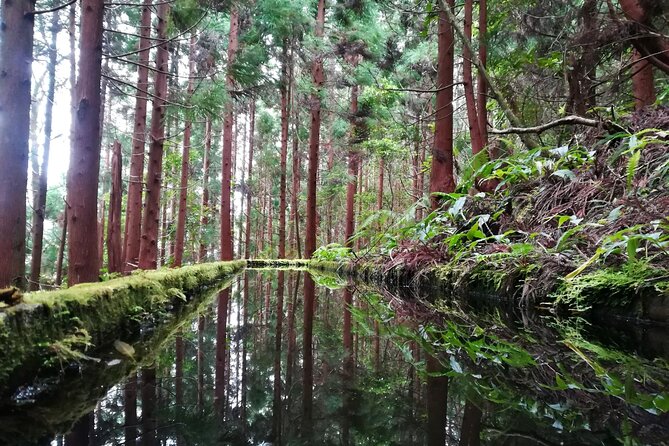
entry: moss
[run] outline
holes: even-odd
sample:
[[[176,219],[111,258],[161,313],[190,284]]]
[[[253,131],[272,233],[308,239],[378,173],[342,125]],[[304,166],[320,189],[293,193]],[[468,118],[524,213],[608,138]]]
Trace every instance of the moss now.
[[[141,324],[154,324],[164,318],[170,313],[178,313],[191,297],[219,288],[221,283],[243,269],[246,264],[245,260],[195,265],[173,270],[141,271],[128,276],[100,283],[87,283],[56,291],[32,293],[24,295],[21,303],[0,312],[0,342],[3,347],[0,353],[0,389],[4,389],[21,380],[31,370],[38,370],[57,356],[52,347],[83,329],[90,337],[90,350],[94,350],[118,338],[120,333],[131,331]],[[79,345],[77,351],[82,351],[83,347]]]
[[[654,268],[643,262],[632,262],[620,268],[608,268],[577,276],[568,280],[563,280],[558,288],[551,296],[556,306],[565,306],[575,311],[584,312],[599,306],[629,310],[630,316],[639,316],[639,311],[643,312],[643,308],[637,307],[641,300],[648,299],[653,295],[658,296],[669,296],[669,272],[663,269]]]

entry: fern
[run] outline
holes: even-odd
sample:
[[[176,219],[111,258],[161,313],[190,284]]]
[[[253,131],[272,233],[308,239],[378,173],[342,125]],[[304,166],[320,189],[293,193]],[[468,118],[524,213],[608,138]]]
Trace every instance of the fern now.
[[[632,185],[632,182],[637,168],[640,160],[641,152],[640,150],[636,150],[630,157],[627,166],[627,186],[629,189]]]

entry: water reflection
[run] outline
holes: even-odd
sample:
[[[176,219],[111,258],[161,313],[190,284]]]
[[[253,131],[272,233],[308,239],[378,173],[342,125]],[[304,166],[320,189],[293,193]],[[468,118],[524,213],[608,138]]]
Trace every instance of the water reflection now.
[[[413,297],[349,284],[340,290],[315,285],[314,300],[303,299],[304,282],[309,290],[311,279],[298,272],[284,272],[282,292],[278,292],[279,275],[270,271],[251,271],[180,328],[153,359],[144,361],[136,374],[131,366],[96,386],[100,395],[110,388],[90,413],[79,420],[70,435],[53,437],[48,434],[64,425],[35,424],[43,431],[43,444],[91,445],[235,445],[248,444],[301,445],[549,445],[568,444],[599,445],[667,444],[669,440],[669,373],[666,363],[666,327],[644,327],[645,332],[601,330],[581,320],[561,320],[538,314],[505,312],[485,305],[428,308]],[[0,436],[21,429],[3,412]],[[59,395],[65,399],[68,381],[61,378]],[[659,339],[660,345],[639,345],[638,340]],[[31,444],[26,437],[6,444]],[[30,410],[36,418],[42,409],[38,405]],[[313,304],[313,314],[303,314]]]

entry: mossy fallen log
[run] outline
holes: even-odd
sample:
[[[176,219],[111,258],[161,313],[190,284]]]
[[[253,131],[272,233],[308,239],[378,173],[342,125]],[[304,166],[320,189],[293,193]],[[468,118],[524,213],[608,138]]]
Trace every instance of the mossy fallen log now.
[[[195,265],[173,270],[139,271],[129,276],[98,283],[87,283],[56,291],[30,293],[23,296],[19,304],[1,309],[0,317],[0,392],[5,398],[18,387],[35,379],[42,373],[70,361],[85,360],[96,355],[98,351],[108,349],[115,341],[146,327],[157,326],[171,320],[178,319],[181,312],[223,286],[225,282],[245,267],[246,261],[234,261]],[[138,356],[146,354],[140,351]]]
[[[490,300],[502,305],[533,307],[564,315],[576,314],[601,319],[621,319],[639,322],[652,322],[669,323],[669,271],[640,263],[590,270],[570,279],[551,273],[550,267],[545,258],[507,255],[499,255],[476,259],[466,259],[457,263],[427,267],[417,271],[399,264],[387,269],[383,263],[365,262],[310,262],[309,268],[333,272],[389,288],[404,287],[413,288],[428,300]]]

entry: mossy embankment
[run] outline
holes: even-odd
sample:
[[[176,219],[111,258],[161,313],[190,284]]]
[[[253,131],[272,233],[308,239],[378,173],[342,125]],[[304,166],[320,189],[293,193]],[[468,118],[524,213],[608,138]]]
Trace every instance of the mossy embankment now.
[[[513,154],[488,162],[474,159],[468,173],[464,171],[457,192],[440,195],[442,206],[418,221],[413,210],[397,217],[385,212],[363,224],[356,237],[364,240],[355,260],[345,259],[340,270],[377,283],[408,285],[431,291],[434,298],[487,298],[517,306],[540,307],[557,312],[615,316],[630,319],[669,322],[669,107],[643,109],[620,121],[620,133],[611,134],[600,128],[571,136],[568,143],[559,143],[532,150],[518,148]]]
[[[129,276],[115,279],[105,282],[81,284],[62,290],[24,294],[19,304],[0,310],[0,389],[3,393],[36,379],[43,373],[70,361],[86,360],[113,345],[115,341],[130,337],[149,327],[158,327],[168,322],[181,320],[183,311],[189,311],[212,292],[226,286],[226,282],[246,266],[244,260],[196,265],[173,270],[139,271]],[[139,352],[138,357],[147,353]]]

